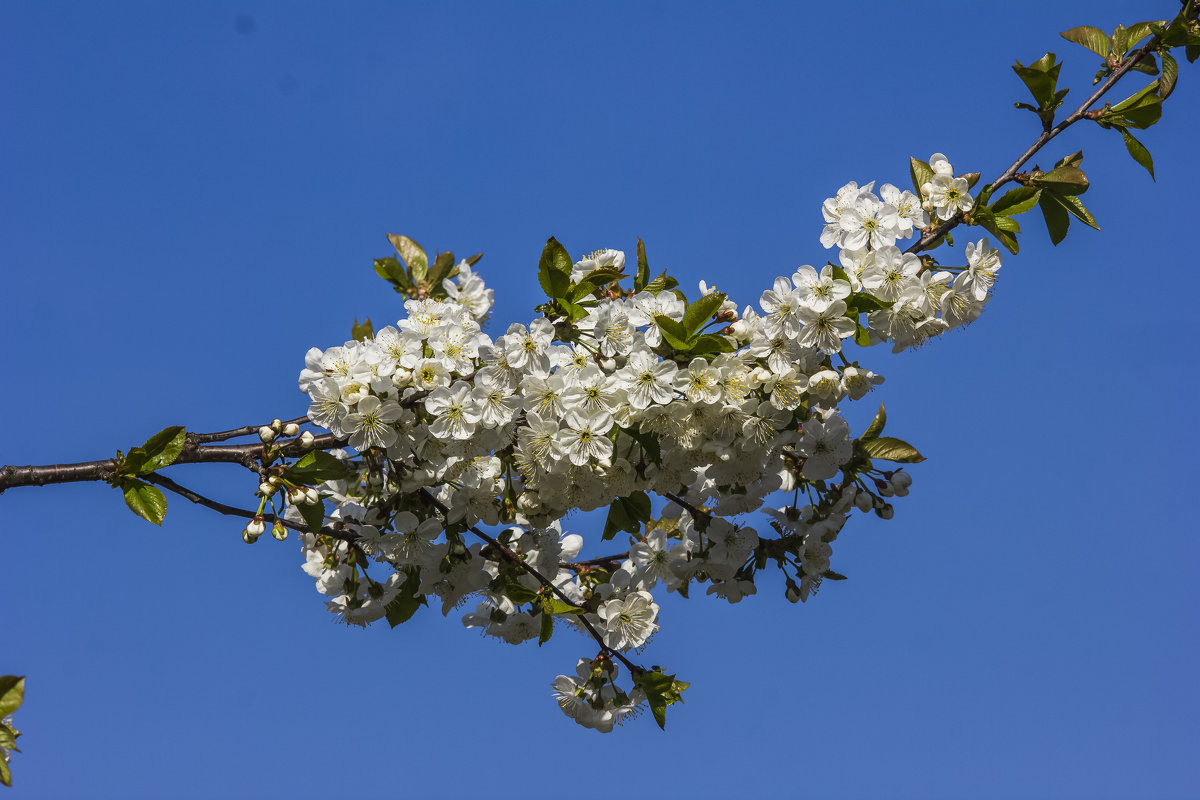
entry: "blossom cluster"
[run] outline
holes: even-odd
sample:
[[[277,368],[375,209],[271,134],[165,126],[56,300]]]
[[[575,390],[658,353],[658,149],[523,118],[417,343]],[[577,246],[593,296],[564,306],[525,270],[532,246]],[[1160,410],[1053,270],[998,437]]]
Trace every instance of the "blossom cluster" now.
[[[832,544],[853,510],[891,517],[891,496],[906,494],[910,480],[903,471],[880,469],[853,441],[839,404],[860,399],[884,379],[844,357],[844,344],[890,341],[898,351],[978,316],[987,301],[1001,260],[985,239],[966,246],[966,267],[938,269],[895,244],[971,205],[967,184],[938,153],[921,198],[895,187],[848,184],[824,204],[823,246],[839,248],[839,265],[801,266],[743,309],[703,282],[693,303],[665,282],[631,291],[620,286],[625,253],[604,249],[577,261],[569,272],[572,286],[605,272],[577,319],[555,314],[512,325],[494,339],[480,327],[492,305],[492,293],[466,261],[442,283],[440,295],[409,298],[404,319],[368,337],[309,354],[298,384],[310,398],[309,419],[346,440],[359,456],[339,452],[350,474],[319,486],[320,498],[334,504],[326,519],[342,536],[303,534],[304,568],[340,619],[352,624],[405,617],[431,597],[445,614],[469,602],[463,624],[504,642],[545,641],[557,622],[600,638],[602,653],[554,683],[562,711],[581,724],[604,730],[632,714],[645,695],[616,688],[613,655],[642,649],[658,628],[657,588],[686,595],[695,584],[733,604],[756,592],[755,574],[772,561],[784,574],[788,600],[807,600],[831,576]],[[626,552],[579,562],[583,538],[563,528],[569,514],[610,507],[607,533],[631,532]],[[672,331],[696,302],[713,294],[705,327],[713,331],[701,351],[680,346]],[[765,520],[756,529],[742,517],[761,509]],[[789,502],[774,508],[767,499],[786,492]],[[665,499],[653,514],[648,492]]]

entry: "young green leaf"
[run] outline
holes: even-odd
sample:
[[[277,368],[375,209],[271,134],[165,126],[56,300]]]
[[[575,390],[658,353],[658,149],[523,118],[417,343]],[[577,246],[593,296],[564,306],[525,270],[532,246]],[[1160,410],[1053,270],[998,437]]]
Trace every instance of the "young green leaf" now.
[[[1100,29],[1092,26],[1080,26],[1059,34],[1065,39],[1081,45],[1093,51],[1102,58],[1107,58],[1110,52],[1110,44],[1108,36]]]
[[[914,192],[920,199],[924,200],[921,187],[927,183],[931,182],[934,174],[932,169],[927,162],[910,157],[910,176],[912,180],[914,188]]]
[[[1096,230],[1100,230],[1100,227],[1092,215],[1081,202],[1078,197],[1070,195],[1053,195],[1054,199],[1062,204],[1068,213]]]
[[[683,327],[689,336],[694,335],[706,325],[724,302],[726,295],[720,292],[712,292],[699,298],[694,302],[687,306],[682,321]]]
[[[674,675],[665,675],[660,667],[655,667],[653,671],[643,671],[634,676],[634,682],[645,694],[653,716],[661,729],[665,730],[665,708],[677,702],[682,702],[682,692],[689,688],[690,683],[676,680]]]
[[[410,572],[402,585],[397,595],[385,608],[385,617],[389,624],[393,628],[409,620],[422,605],[427,605],[426,597],[420,591],[420,581],[419,572]]]
[[[989,207],[992,212],[997,215],[1006,215],[1010,216],[1027,212],[1035,206],[1041,190],[1036,187],[1028,186],[1021,186],[1008,191]]]
[[[1040,178],[1033,180],[1036,186],[1050,189],[1058,193],[1079,195],[1087,191],[1089,183],[1083,171],[1076,166],[1064,165],[1055,168],[1045,174]]]
[[[635,292],[640,292],[645,289],[650,279],[648,263],[646,255],[644,242],[639,237],[637,240],[637,269],[634,284],[634,288]]]
[[[442,280],[449,276],[450,273],[456,264],[453,251],[447,251],[437,255],[425,278],[426,281],[431,287],[440,288]]]
[[[324,500],[319,500],[314,504],[296,504],[295,507],[302,517],[310,533],[319,534],[322,529],[324,524],[325,515]]]
[[[394,256],[374,260],[374,269],[379,276],[392,283],[397,292],[404,292],[413,286],[400,263]]]
[[[342,479],[349,476],[350,470],[344,463],[334,456],[324,451],[315,450],[303,456],[293,464],[286,468],[284,476],[290,482],[297,485],[315,485],[325,481]]]
[[[874,459],[884,460],[905,463],[918,463],[926,459],[913,446],[899,439],[892,437],[879,437],[860,441],[865,452]]]
[[[663,315],[655,316],[655,322],[661,333],[664,341],[673,349],[683,351],[689,350],[693,343],[687,331],[681,323]]]
[[[565,248],[552,236],[547,242],[539,259],[538,272],[539,283],[548,297],[552,299],[559,299],[565,297],[570,286],[570,275],[573,267],[573,263]]]
[[[1046,53],[1043,57],[1027,66],[1023,65],[1018,60],[1012,69],[1026,86],[1037,103],[1040,109],[1047,110],[1055,106],[1056,85],[1061,65],[1055,63],[1055,53]]]
[[[156,525],[161,525],[165,516],[167,505],[166,499],[162,492],[156,487],[143,481],[132,478],[128,478],[122,481],[121,486],[126,504],[135,514]]]
[[[1055,195],[1051,192],[1044,192],[1039,196],[1038,203],[1043,214],[1052,243],[1056,245],[1064,239],[1069,228],[1070,216],[1062,204],[1053,199]]]
[[[553,615],[548,613],[543,612],[541,615],[538,642],[539,647],[552,638],[553,631]]]
[[[626,497],[619,497],[611,503],[602,534],[602,540],[609,540],[619,531],[624,531],[636,534],[641,532],[641,524],[651,519],[651,505],[648,495],[642,491],[637,491]]]
[[[1144,167],[1149,173],[1152,179],[1156,181],[1153,162],[1151,155],[1142,143],[1130,134],[1126,128],[1117,128],[1121,131],[1126,148],[1135,161]]]
[[[1162,74],[1158,82],[1158,93],[1161,100],[1165,100],[1173,91],[1177,81],[1178,71],[1178,65],[1176,60],[1165,49],[1162,53]]]
[[[861,439],[868,439],[877,438],[884,430],[886,423],[886,412],[883,402],[872,421],[862,435]]]
[[[644,289],[656,295],[660,292],[672,289],[678,286],[678,281],[674,278],[669,276],[665,270],[646,285]]]
[[[408,237],[401,235],[387,234],[387,237],[407,267],[409,275],[413,281],[420,281],[424,279],[426,274],[428,263],[426,252],[417,242]]]
[[[25,676],[0,675],[0,718],[7,717],[16,711],[23,703],[25,688]]]
[[[356,341],[362,342],[367,340],[373,338],[374,334],[372,322],[368,316],[360,326],[356,316],[352,328],[352,338]]]

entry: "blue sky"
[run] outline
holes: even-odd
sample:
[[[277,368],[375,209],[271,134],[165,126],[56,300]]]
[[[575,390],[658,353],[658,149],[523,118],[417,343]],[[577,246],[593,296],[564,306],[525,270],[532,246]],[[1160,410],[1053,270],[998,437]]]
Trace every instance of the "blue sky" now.
[[[588,648],[563,634],[542,648],[499,645],[427,611],[399,629],[350,630],[331,623],[291,541],[244,546],[237,523],[174,499],[161,531],[129,514],[118,493],[100,483],[14,490],[4,494],[1,672],[29,675],[13,797],[315,797],[343,791],[401,791],[435,797],[574,795],[909,797],[1195,797],[1200,786],[1197,672],[1200,637],[1193,474],[1196,316],[1185,274],[1195,267],[1197,71],[1186,64],[1162,122],[1142,137],[1157,161],[1157,184],[1129,158],[1115,133],[1081,125],[1052,144],[1041,165],[1082,147],[1093,189],[1084,197],[1105,230],[1078,230],[1054,249],[1032,213],[1020,256],[1007,258],[991,307],[979,323],[906,355],[866,354],[888,382],[850,413],[858,429],[883,400],[892,431],[928,455],[890,523],[855,516],[837,542],[833,567],[851,578],[794,607],[767,581],[743,604],[665,599],[661,631],[645,655],[693,683],[663,734],[646,717],[606,737],[573,726],[550,701],[549,683]],[[530,319],[541,244],[553,234],[574,254],[646,240],[651,266],[719,285],[745,305],[801,263],[822,263],[820,202],[848,180],[907,183],[907,158],[944,151],[958,169],[997,175],[1038,132],[1010,63],[1057,51],[1078,103],[1097,60],[1056,32],[1173,14],[1177,3],[1068,2],[807,5],[799,4],[125,3],[7,2],[0,7],[0,269],[8,381],[0,397],[0,463],[50,463],[106,457],[173,423],[203,432],[301,414],[307,404],[294,385],[307,348],[343,341],[355,316],[394,322],[402,306],[370,264],[390,251],[384,232],[409,234],[431,249],[486,253],[479,269],[497,292],[496,324]],[[238,505],[254,491],[236,467],[178,468],[180,480]]]

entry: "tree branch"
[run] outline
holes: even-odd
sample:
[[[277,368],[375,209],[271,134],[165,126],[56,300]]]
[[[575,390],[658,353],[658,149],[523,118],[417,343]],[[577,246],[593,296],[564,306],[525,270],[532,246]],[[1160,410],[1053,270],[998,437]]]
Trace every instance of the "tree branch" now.
[[[1090,108],[1139,62],[1147,55],[1157,48],[1160,38],[1154,34],[1146,44],[1129,54],[1118,67],[1083,104],[1057,125],[1041,133],[1031,146],[990,185],[992,194],[1003,185],[1015,180],[1018,170],[1034,156],[1042,147],[1069,127],[1085,117]],[[905,253],[915,253],[926,249],[964,221],[964,214],[960,212],[948,220],[928,231],[906,249]]]

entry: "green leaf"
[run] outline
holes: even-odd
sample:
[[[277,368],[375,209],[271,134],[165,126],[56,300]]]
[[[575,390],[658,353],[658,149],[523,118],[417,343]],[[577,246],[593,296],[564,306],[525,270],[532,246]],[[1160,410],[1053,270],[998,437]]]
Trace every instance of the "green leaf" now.
[[[634,287],[635,292],[640,292],[645,289],[649,280],[649,270],[644,243],[639,237],[637,241],[637,271],[635,276]]]
[[[160,525],[165,517],[167,502],[165,496],[158,488],[143,481],[132,478],[128,478],[122,481],[121,486],[126,504],[135,514],[156,525]]]
[[[539,261],[538,272],[539,283],[548,297],[552,299],[564,299],[570,286],[570,275],[573,267],[573,263],[565,248],[552,236],[545,245]]]
[[[1012,69],[1027,87],[1036,101],[1040,109],[1048,110],[1056,105],[1055,98],[1056,86],[1061,64],[1054,64],[1055,54],[1047,52],[1043,57],[1027,66],[1022,65],[1020,61],[1016,62]]]
[[[879,310],[887,309],[891,307],[890,303],[883,301],[865,292],[859,292],[851,295],[847,300],[847,317],[855,318],[859,312]]]
[[[539,647],[551,639],[553,632],[553,615],[543,612],[541,615],[538,643]]]
[[[912,180],[915,194],[924,201],[924,198],[921,187],[925,184],[931,182],[934,174],[932,169],[927,162],[910,157],[910,176]]]
[[[822,575],[822,577],[828,579],[836,581],[845,580],[848,578],[844,575],[831,570],[826,570]]]
[[[972,173],[968,173],[958,176],[966,180],[968,185],[968,189],[972,189],[977,183],[980,177],[980,172],[974,172]]]
[[[1017,223],[1007,216],[999,217],[986,208],[980,208],[971,214],[971,224],[978,225],[982,227],[994,236],[1006,249],[1015,254],[1019,252],[1019,246],[1016,238],[1009,229]],[[1002,224],[999,220],[1008,220]]]
[[[690,687],[690,683],[676,680],[674,675],[665,675],[660,668],[656,666],[653,671],[643,671],[634,676],[634,684],[643,691],[647,698],[648,704],[655,719],[660,728],[665,730],[665,708],[677,702],[682,702],[682,692]]]
[[[337,480],[346,478],[352,473],[344,463],[334,456],[324,451],[315,450],[306,454],[294,463],[286,468],[284,477],[295,485],[314,485],[330,480]]]
[[[1127,35],[1129,46],[1135,46],[1152,33],[1152,26],[1160,26],[1165,25],[1166,21],[1143,21],[1129,26]]]
[[[725,336],[717,334],[703,334],[696,338],[690,349],[690,354],[696,356],[733,352],[737,349]]]
[[[483,256],[483,252],[480,252],[467,257],[468,258],[464,259],[468,265],[473,267]]]
[[[1092,215],[1077,197],[1069,195],[1053,195],[1053,197],[1065,207],[1068,213],[1096,230],[1100,230],[1100,227]]]
[[[1161,118],[1162,109],[1161,105],[1162,99],[1157,93],[1158,81],[1150,84],[1111,108],[1096,120],[1105,124],[1143,129],[1148,128]]]
[[[1159,70],[1156,62],[1153,53],[1148,53],[1131,66],[1131,70],[1137,72],[1153,76],[1159,74]]]
[[[866,453],[874,459],[884,460],[905,463],[919,463],[926,459],[913,446],[897,438],[891,437],[879,437],[861,441],[861,445]]]
[[[1092,26],[1080,26],[1059,34],[1065,39],[1081,45],[1093,51],[1102,58],[1107,58],[1110,52],[1110,44],[1108,36],[1100,29]]]
[[[1165,100],[1173,91],[1177,81],[1178,69],[1177,61],[1165,49],[1162,53],[1162,74],[1158,82],[1158,93],[1161,100]]]
[[[324,524],[325,514],[325,509],[323,499],[314,504],[295,504],[295,507],[304,520],[306,526],[311,533],[316,534],[320,534]]]
[[[1039,187],[1048,188],[1058,193],[1078,195],[1087,191],[1089,183],[1083,171],[1075,166],[1063,165],[1046,173],[1040,178],[1034,180],[1034,184]]]
[[[385,608],[385,617],[389,624],[393,628],[405,622],[412,617],[421,606],[428,604],[424,595],[420,593],[420,573],[414,570],[408,574],[397,595]]]
[[[672,289],[678,286],[678,282],[675,278],[668,276],[665,269],[659,276],[649,282],[644,288],[656,296],[659,292]]]
[[[611,503],[602,535],[602,540],[609,540],[619,531],[624,531],[632,533],[640,533],[642,523],[647,522],[652,518],[651,511],[651,503],[647,494],[642,491],[637,491],[626,497],[619,497]]]
[[[579,614],[587,612],[584,608],[566,603],[554,597],[544,597],[542,603],[544,613],[551,614]]]
[[[1129,133],[1127,129],[1123,128],[1118,128],[1122,134],[1126,148],[1135,161],[1144,167],[1149,173],[1153,180],[1155,181],[1153,161],[1151,155],[1144,145]]]
[[[854,337],[855,343],[863,347],[868,347],[872,344],[869,330],[862,325],[856,323],[856,331]]]
[[[453,252],[447,251],[437,255],[425,278],[426,282],[432,287],[440,288],[442,280],[447,277],[456,264]]]
[[[1008,191],[989,207],[992,212],[997,215],[1006,215],[1010,216],[1027,212],[1035,206],[1041,190],[1035,187],[1027,186],[1021,186]]]
[[[352,328],[352,338],[356,341],[362,342],[367,340],[373,338],[374,334],[372,322],[368,316],[360,326],[356,316]]]
[[[1194,63],[1200,56],[1200,43],[1196,44],[1187,44],[1185,47],[1185,56],[1189,63]]]
[[[1129,48],[1129,32],[1123,25],[1117,25],[1110,39],[1111,47],[1111,53],[1119,57],[1123,57]]]
[[[10,787],[12,786],[11,779],[11,771],[7,761],[0,757],[0,784]]]
[[[1080,167],[1083,159],[1083,151],[1079,150],[1060,159],[1054,164],[1055,168],[1066,166]]]
[[[387,234],[387,237],[407,266],[409,275],[414,282],[419,282],[425,278],[428,264],[428,260],[425,250],[415,241],[408,237],[401,235]]]
[[[179,457],[185,444],[186,434],[184,426],[172,426],[164,429],[147,440],[142,446],[133,448],[120,462],[117,472],[118,475],[127,476],[143,475],[171,464]]]
[[[886,424],[886,412],[883,402],[872,421],[862,435],[861,439],[870,439],[877,438],[883,431]]]
[[[17,747],[16,739],[19,734],[7,725],[0,723],[0,748],[20,752],[18,745]]]
[[[657,315],[654,321],[661,332],[664,341],[675,350],[686,351],[690,349],[693,343],[685,328],[681,323],[662,315]]]
[[[539,596],[536,592],[523,585],[510,573],[503,575],[503,581],[499,591],[506,596],[516,604],[531,603],[538,600]]]
[[[25,676],[4,675],[0,677],[0,718],[7,717],[16,711],[23,703],[25,688]]]
[[[393,284],[396,291],[403,292],[412,287],[412,284],[400,263],[394,256],[374,260],[374,269],[378,275]]]
[[[726,295],[721,292],[712,292],[699,298],[694,302],[687,306],[683,317],[682,324],[689,337],[703,328],[724,302]]]
[[[1051,192],[1043,192],[1039,198],[1038,204],[1043,214],[1052,243],[1056,245],[1064,239],[1069,227],[1070,216],[1063,205],[1055,200],[1055,195]]]

